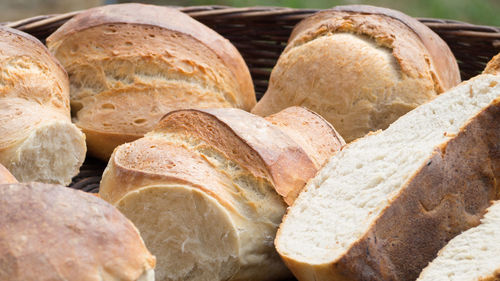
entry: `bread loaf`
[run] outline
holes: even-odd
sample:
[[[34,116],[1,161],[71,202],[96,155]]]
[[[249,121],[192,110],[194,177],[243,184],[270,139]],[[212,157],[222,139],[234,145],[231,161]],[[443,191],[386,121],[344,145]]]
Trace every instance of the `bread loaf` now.
[[[207,110],[181,110],[172,112],[164,117],[157,128],[140,139],[120,146],[114,151],[103,176],[100,188],[101,197],[115,205],[139,228],[148,247],[158,259],[156,274],[158,280],[281,280],[290,275],[275,252],[273,241],[277,227],[287,206],[281,196],[291,203],[308,179],[315,175],[318,168],[305,151],[278,127],[262,118],[237,109],[211,109]],[[299,113],[295,123],[311,127],[308,133],[316,137],[317,146],[311,145],[309,153],[317,154],[316,159],[326,158],[327,150],[320,145],[328,143],[339,148],[342,140],[324,120],[305,109],[295,108],[292,112]],[[291,112],[276,115],[272,119],[292,121]],[[301,131],[308,131],[297,124]],[[335,149],[330,147],[331,155]],[[318,166],[323,164],[319,159]],[[321,140],[328,138],[332,141]]]
[[[480,219],[491,200],[498,198],[500,165],[500,76],[484,74],[463,83],[403,116],[384,131],[373,133],[347,145],[330,160],[314,179],[310,181],[288,212],[280,226],[275,243],[278,251],[285,262],[299,280],[415,280],[420,272],[448,241],[465,230],[477,225]]]
[[[60,186],[37,183],[28,183],[24,184],[6,184],[0,185],[0,247],[0,280],[19,281],[58,280],[87,281],[153,281],[155,259],[147,250],[136,228],[115,207],[92,195]]]
[[[0,184],[11,183],[17,183],[17,181],[13,175],[2,165],[0,163]]]
[[[72,177],[78,173],[86,154],[85,137],[76,126],[71,123],[69,101],[69,86],[67,74],[55,59],[37,39],[29,35],[16,30],[0,26],[0,162],[20,181],[35,181],[65,184],[69,184]]]
[[[439,251],[437,258],[432,261],[422,272],[417,280],[420,281],[452,281],[495,280],[500,280],[500,246],[498,242],[500,239],[500,201],[496,201],[487,211],[479,226],[469,229],[451,240],[444,248]]]
[[[500,53],[499,53],[489,61],[483,73],[489,74],[500,75]]]
[[[107,160],[117,145],[137,139],[153,128],[163,115],[174,109],[189,108],[234,107],[250,110],[255,104],[256,100],[252,82],[247,66],[239,53],[231,43],[209,28],[177,10],[165,7],[139,4],[121,4],[95,8],[83,12],[74,17],[63,25],[47,39],[47,46],[62,63],[70,75],[71,91],[71,102],[74,120],[87,136],[89,152],[98,157]]]
[[[276,112],[293,105],[300,105],[308,108],[321,115],[335,127],[347,142],[363,136],[368,132],[386,128],[400,116],[421,104],[432,99],[440,93],[459,83],[460,79],[458,66],[453,55],[444,41],[422,23],[402,13],[393,10],[369,6],[355,5],[353,6],[340,6],[334,9],[322,11],[302,21],[294,29],[286,46],[271,74],[268,90],[252,111],[255,114],[265,116]]]

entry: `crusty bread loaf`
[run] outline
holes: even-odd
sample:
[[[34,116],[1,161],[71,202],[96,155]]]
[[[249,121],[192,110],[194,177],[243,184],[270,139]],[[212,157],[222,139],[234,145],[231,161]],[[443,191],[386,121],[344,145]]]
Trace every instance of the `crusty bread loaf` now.
[[[143,138],[120,146],[114,151],[103,176],[100,188],[101,197],[115,205],[139,228],[148,247],[158,258],[156,274],[158,280],[281,280],[290,275],[274,249],[273,241],[277,227],[287,206],[278,193],[290,203],[305,184],[316,172],[317,167],[304,150],[279,128],[262,118],[238,109],[211,109],[207,110],[181,110],[172,112],[163,118],[158,127]],[[305,109],[297,108],[292,113],[300,113],[295,122],[312,125],[310,132],[318,139],[331,137],[332,142],[317,140],[318,144],[330,143],[340,148],[341,138],[334,135],[335,131],[322,119]],[[285,112],[273,118],[292,121],[291,112]],[[325,154],[326,150],[319,144],[316,150],[310,148],[309,153]],[[318,166],[324,164],[318,160]]]
[[[304,20],[297,25],[291,35],[287,46],[272,71],[268,90],[251,112],[263,116],[271,114],[293,105],[304,106],[321,115],[335,127],[347,142],[363,136],[368,132],[385,128],[399,117],[419,105],[433,98],[438,94],[459,83],[460,79],[458,66],[453,55],[444,41],[422,23],[402,13],[388,9],[357,5],[352,6],[340,6],[334,9],[320,12]]]
[[[23,184],[0,184],[0,280],[19,281],[58,280],[87,281],[154,281],[155,258],[147,250],[136,228],[115,207],[92,195],[60,186],[37,183],[27,183]]]
[[[288,266],[299,280],[414,280],[427,264],[448,241],[461,232],[476,225],[490,202],[498,197],[500,177],[500,76],[484,74],[465,82],[401,117],[386,130],[368,135],[347,145],[330,160],[315,178],[311,180],[289,210],[280,227],[275,243],[278,251]]]
[[[479,226],[469,229],[451,240],[444,248],[439,251],[437,258],[432,261],[420,274],[418,281],[475,281],[479,280],[486,281],[500,280],[500,201],[496,201],[487,211]]]
[[[1,130],[0,141],[0,161],[19,181],[37,181],[53,183],[67,184],[71,182],[71,178],[77,174],[84,160],[86,151],[85,137],[76,126],[71,123],[70,117],[68,77],[63,69],[55,59],[37,39],[29,35],[13,29],[0,27],[0,126]]]
[[[2,165],[0,163],[0,184],[11,183],[17,183],[17,181],[13,175]]]
[[[86,133],[89,151],[94,155],[107,160],[117,145],[137,139],[153,128],[163,115],[174,109],[189,108],[234,107],[250,110],[255,104],[256,100],[252,82],[247,66],[236,48],[227,40],[209,28],[177,10],[165,7],[139,4],[121,4],[100,7],[88,10],[74,17],[63,25],[47,39],[48,47],[62,63],[70,75],[71,91],[71,103],[75,122]]]
[[[483,73],[489,74],[500,75],[500,53],[499,53],[490,60],[487,65]]]

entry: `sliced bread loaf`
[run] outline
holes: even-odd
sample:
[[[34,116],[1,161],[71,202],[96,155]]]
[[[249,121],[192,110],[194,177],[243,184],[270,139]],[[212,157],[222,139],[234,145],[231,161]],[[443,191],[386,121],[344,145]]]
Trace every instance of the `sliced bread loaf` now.
[[[21,182],[34,181],[64,184],[69,184],[73,176],[77,175],[86,155],[85,135],[71,122],[70,116],[69,93],[69,81],[66,72],[40,41],[25,33],[1,26],[0,34],[0,162]]]
[[[329,162],[307,186],[289,210],[280,227],[275,243],[278,251],[288,266],[299,280],[414,280],[425,266],[449,240],[463,231],[477,225],[490,201],[498,197],[500,169],[500,77],[484,74],[463,83],[446,93],[406,114],[384,131],[373,133],[346,146],[332,158]]]
[[[291,203],[310,177],[315,175],[317,167],[305,151],[278,127],[262,118],[238,109],[214,109],[210,110],[182,110],[172,112],[165,116],[156,129],[137,141],[119,146],[114,152],[102,179],[100,193],[101,197],[116,205],[140,230],[148,247],[157,257],[158,262],[156,274],[158,280],[281,280],[290,275],[275,250],[273,243],[276,230],[286,209],[286,204],[281,196]],[[305,109],[297,108],[293,112],[299,112],[304,118],[297,117],[295,123],[312,124],[310,133],[315,135],[316,139],[331,138],[331,144],[339,148],[342,138],[333,135],[335,131],[322,119]],[[310,149],[309,153],[324,154],[322,146],[318,144],[318,150]],[[282,120],[292,121],[286,112],[281,115]],[[329,142],[317,140],[317,144]],[[296,127],[308,131],[301,126]]]
[[[451,240],[444,248],[439,251],[437,258],[432,261],[422,272],[417,280],[420,281],[455,281],[500,280],[500,201],[496,201],[487,211],[479,226],[469,229]]]

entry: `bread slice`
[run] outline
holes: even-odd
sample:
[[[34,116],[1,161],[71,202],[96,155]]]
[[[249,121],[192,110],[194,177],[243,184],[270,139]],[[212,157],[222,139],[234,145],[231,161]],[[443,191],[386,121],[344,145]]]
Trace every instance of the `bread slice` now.
[[[420,274],[418,281],[462,281],[485,280],[500,280],[500,274],[500,239],[500,201],[496,201],[493,205],[488,208],[486,213],[479,226],[470,229],[453,238],[444,248],[439,251],[438,255]]]
[[[75,122],[87,136],[90,153],[104,160],[108,160],[115,147],[119,145],[139,138],[153,129],[161,118],[170,111],[185,108],[207,108],[234,107],[250,110],[257,102],[250,73],[243,59],[236,48],[227,40],[211,29],[176,9],[162,6],[129,3],[98,7],[84,11],[73,17],[47,38],[47,46],[62,63],[70,75],[71,95],[71,103]]]
[[[386,130],[373,133],[346,146],[332,158],[329,162],[307,186],[289,210],[280,227],[275,243],[278,251],[285,262],[299,280],[414,280],[425,266],[449,240],[463,231],[477,225],[489,202],[498,197],[500,166],[500,76],[480,75],[458,86],[410,112],[399,119]]]
[[[150,254],[135,226],[112,205],[90,194],[61,186],[38,183],[0,184],[0,187],[0,249],[0,280],[19,281],[60,280],[89,281],[114,281],[118,280],[141,281],[154,281],[155,257]]]
[[[112,155],[102,179],[100,190],[101,197],[116,205],[140,230],[148,247],[157,257],[158,263],[156,273],[157,280],[281,280],[291,275],[276,253],[273,242],[276,230],[286,209],[286,204],[280,194],[291,203],[308,179],[316,174],[316,166],[305,151],[279,128],[262,118],[237,109],[213,109],[209,110],[181,110],[172,112],[165,116],[156,129],[139,140],[119,146]],[[305,124],[312,123],[317,138],[332,138],[331,145],[342,138],[332,135],[335,131],[324,121],[305,109],[297,108],[293,112],[300,112],[304,119],[297,117],[296,122]],[[283,113],[282,120],[292,120],[288,113]],[[327,143],[318,139],[318,143]]]
[[[86,155],[85,135],[71,122],[69,103],[69,83],[67,75],[63,68],[41,43],[36,38],[16,30],[2,27],[0,33],[0,125],[2,131],[0,138],[0,161],[20,182],[35,181],[64,184],[69,184],[73,176],[77,175]]]

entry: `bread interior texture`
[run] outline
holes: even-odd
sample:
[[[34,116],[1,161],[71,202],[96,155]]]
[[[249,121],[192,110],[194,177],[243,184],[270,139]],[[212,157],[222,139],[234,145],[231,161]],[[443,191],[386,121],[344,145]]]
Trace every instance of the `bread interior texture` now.
[[[28,136],[21,145],[14,148],[15,152],[13,153],[6,166],[20,182],[32,181],[50,183],[54,183],[66,185],[70,183],[73,176],[77,174],[85,156],[84,136],[76,126],[66,121],[49,120],[44,122],[31,131]]]
[[[491,75],[479,77],[458,86],[447,93],[439,96],[432,102],[422,105],[399,119],[384,131],[371,134],[354,142],[334,156],[315,178],[311,180],[288,213],[286,218],[280,228],[280,233],[277,245],[281,254],[301,262],[318,265],[337,261],[355,242],[363,237],[385,210],[400,194],[414,174],[425,165],[438,146],[459,133],[460,129],[469,122],[469,118],[474,116],[498,97],[500,92],[499,78]]]

